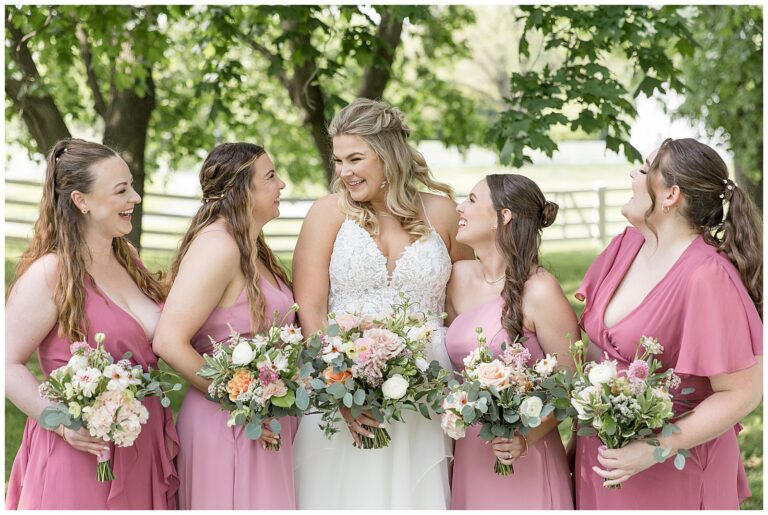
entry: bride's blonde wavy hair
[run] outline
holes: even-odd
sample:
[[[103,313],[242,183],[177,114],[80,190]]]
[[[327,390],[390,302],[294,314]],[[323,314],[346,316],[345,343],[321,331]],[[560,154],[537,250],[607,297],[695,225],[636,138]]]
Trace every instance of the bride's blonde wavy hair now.
[[[407,142],[410,131],[400,110],[380,101],[358,98],[337,113],[327,130],[331,139],[339,135],[351,135],[358,136],[369,145],[384,164],[385,179],[388,184],[386,192],[386,206],[407,232],[418,239],[426,237],[431,231],[419,214],[419,182],[432,191],[441,192],[453,200],[453,191],[451,187],[434,179],[423,156]],[[339,206],[342,211],[372,234],[379,234],[379,222],[372,207],[366,203],[355,201],[337,174],[332,182],[332,190],[340,195]]]

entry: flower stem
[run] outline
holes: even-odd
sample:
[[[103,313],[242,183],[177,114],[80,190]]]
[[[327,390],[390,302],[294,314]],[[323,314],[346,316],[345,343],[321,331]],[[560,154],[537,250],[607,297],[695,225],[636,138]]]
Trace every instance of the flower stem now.
[[[97,481],[102,482],[106,482],[114,480],[115,476],[112,469],[110,461],[104,461],[98,463],[97,468]]]
[[[508,465],[504,464],[497,458],[494,467],[494,471],[497,475],[504,476],[514,475],[514,470],[512,464]]]
[[[378,427],[363,426],[375,435],[371,438],[361,435],[361,448],[366,449],[379,449],[387,446],[390,442],[391,438],[386,429]]]

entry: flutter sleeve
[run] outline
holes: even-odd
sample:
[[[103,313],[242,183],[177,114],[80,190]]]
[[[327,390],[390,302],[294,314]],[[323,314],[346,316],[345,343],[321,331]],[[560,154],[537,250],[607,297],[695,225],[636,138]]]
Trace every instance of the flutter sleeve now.
[[[687,374],[706,377],[743,370],[757,364],[756,356],[763,354],[763,325],[756,308],[735,269],[726,265],[713,258],[699,266],[692,274],[687,286],[683,311],[678,354],[675,370],[678,374]]]

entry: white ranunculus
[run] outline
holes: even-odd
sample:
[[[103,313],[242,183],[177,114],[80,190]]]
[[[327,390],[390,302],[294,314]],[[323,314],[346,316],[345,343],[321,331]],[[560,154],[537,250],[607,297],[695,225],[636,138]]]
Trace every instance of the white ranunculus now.
[[[590,370],[588,374],[588,378],[591,384],[597,386],[607,383],[612,379],[616,377],[617,373],[616,363],[613,361],[605,361],[605,362],[594,365]]]
[[[554,371],[557,365],[557,361],[556,357],[550,354],[546,354],[545,358],[543,358],[536,363],[534,367],[535,372],[542,376],[547,377],[551,375]]]
[[[233,364],[238,365],[245,365],[250,363],[256,356],[256,352],[247,341],[242,341],[234,347],[232,354],[232,360]]]
[[[538,418],[541,414],[543,407],[543,401],[539,397],[533,396],[529,396],[521,403],[519,411],[523,415],[529,418]]]
[[[382,385],[382,391],[385,398],[394,399],[396,400],[401,398],[406,394],[409,385],[408,381],[399,374],[395,374],[384,382]]]
[[[88,367],[88,357],[81,355],[73,355],[70,359],[67,365],[74,373],[85,368]]]
[[[425,372],[428,368],[429,366],[429,362],[421,357],[420,357],[415,360],[415,363],[417,367],[421,372]]]

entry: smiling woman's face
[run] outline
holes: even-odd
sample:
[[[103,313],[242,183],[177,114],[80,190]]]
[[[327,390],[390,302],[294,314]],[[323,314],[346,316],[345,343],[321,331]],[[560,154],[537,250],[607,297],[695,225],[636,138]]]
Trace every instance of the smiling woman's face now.
[[[369,202],[382,196],[383,190],[381,186],[385,178],[384,163],[367,143],[359,136],[343,134],[333,137],[333,157],[335,165],[335,172],[341,179],[343,184],[350,193],[352,199],[358,202]]]

